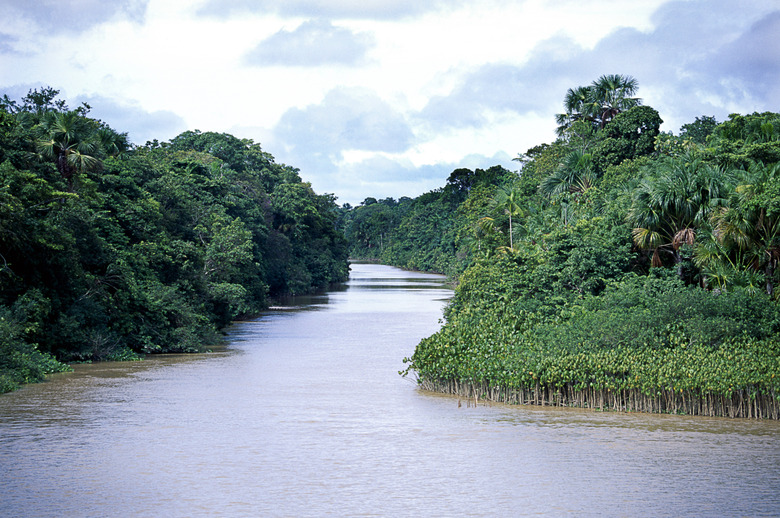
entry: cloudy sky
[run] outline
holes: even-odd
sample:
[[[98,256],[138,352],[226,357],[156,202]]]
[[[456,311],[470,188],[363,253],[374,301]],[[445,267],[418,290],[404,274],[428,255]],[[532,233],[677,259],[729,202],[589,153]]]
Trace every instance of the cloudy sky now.
[[[140,144],[152,139],[167,140],[188,129],[225,132],[258,142],[280,162],[298,167],[317,192],[335,193],[340,202],[358,203],[366,197],[415,196],[443,185],[453,168],[518,167],[511,159],[529,148],[554,139],[555,120],[567,88],[588,84],[603,74],[628,74],[639,80],[639,96],[662,115],[665,130],[677,133],[681,125],[707,114],[723,121],[731,112],[780,111],[780,4],[771,0],[266,0],[0,0],[0,93],[18,99],[41,85],[57,88],[72,108],[88,101],[94,115]]]

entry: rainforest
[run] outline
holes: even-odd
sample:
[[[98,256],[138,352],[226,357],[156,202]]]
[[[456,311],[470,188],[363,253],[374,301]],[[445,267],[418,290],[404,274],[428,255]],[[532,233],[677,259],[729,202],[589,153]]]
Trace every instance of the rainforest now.
[[[776,288],[780,253],[780,113],[731,114],[724,122],[704,115],[682,126],[677,134],[661,131],[662,115],[636,97],[637,80],[614,74],[566,92],[563,113],[557,115],[558,139],[533,147],[517,157],[519,173],[500,168],[454,170],[443,187],[413,199],[366,199],[360,206],[343,209],[339,223],[350,243],[350,255],[408,268],[447,273],[458,285],[441,330],[419,344],[402,374],[414,376],[423,388],[479,399],[509,402],[619,410],[777,419],[780,408],[780,310]]]
[[[23,383],[40,380],[48,373],[69,369],[68,362],[139,359],[145,354],[202,351],[220,342],[220,331],[233,320],[265,309],[271,296],[311,292],[348,278],[347,243],[336,227],[337,208],[333,195],[315,193],[293,167],[280,164],[258,144],[226,134],[195,131],[184,132],[168,142],[132,146],[125,135],[90,117],[87,104],[71,110],[52,87],[33,90],[22,100],[0,100],[0,392],[12,390]]]
[[[418,344],[401,374],[415,378],[421,387],[466,397],[516,403],[700,415],[778,419],[780,412],[780,316],[777,263],[780,258],[780,113],[731,114],[724,122],[703,114],[674,132],[661,132],[662,116],[636,96],[639,84],[632,76],[608,75],[566,91],[556,139],[517,154],[517,168],[455,169],[440,188],[413,198],[367,198],[357,206],[337,205],[334,194],[316,194],[295,167],[278,163],[257,143],[222,133],[187,131],[169,141],[132,145],[124,134],[89,116],[89,105],[70,109],[53,88],[33,89],[25,98],[0,100],[0,391],[10,390],[81,361],[137,359],[149,353],[198,351],[220,342],[220,333],[231,321],[258,313],[277,295],[309,293],[348,278],[348,259],[375,261],[408,269],[447,274],[456,288],[439,331]]]

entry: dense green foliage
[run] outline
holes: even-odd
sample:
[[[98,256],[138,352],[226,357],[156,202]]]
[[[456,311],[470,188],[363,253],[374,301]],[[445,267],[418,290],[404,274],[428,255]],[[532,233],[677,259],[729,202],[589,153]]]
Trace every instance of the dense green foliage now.
[[[189,131],[165,143],[154,142],[131,149],[126,136],[87,116],[89,106],[70,111],[51,88],[32,92],[19,103],[4,99],[0,105],[0,392],[64,367],[60,362],[134,358],[143,353],[197,351],[219,340],[218,331],[235,318],[265,309],[269,296],[313,291],[347,278],[347,243],[336,229],[337,208],[333,195],[317,195],[292,167],[279,164],[256,143],[224,134]]]
[[[661,116],[632,97],[637,82],[622,76],[604,76],[590,86],[568,91],[565,114],[559,116],[560,136],[554,143],[538,145],[516,159],[523,165],[518,175],[506,171],[458,190],[459,169],[441,190],[390,207],[374,226],[365,225],[362,244],[351,239],[352,252],[405,267],[438,271],[457,276],[458,285],[441,331],[420,343],[407,365],[425,387],[447,390],[508,398],[506,390],[534,390],[533,402],[555,395],[560,404],[592,405],[595,398],[612,401],[613,407],[730,415],[778,416],[780,398],[780,308],[776,289],[780,256],[780,114],[731,115],[723,124],[705,116],[683,126],[679,135],[660,132]],[[343,210],[342,222],[350,238],[350,225],[365,224],[371,205]],[[377,229],[381,225],[384,244],[377,248]],[[602,87],[605,82],[615,85],[611,95]]]
[[[494,249],[498,242],[491,229],[485,229],[478,220],[500,188],[511,183],[516,175],[497,165],[487,170],[456,169],[450,176],[445,187],[424,194],[414,199],[402,198],[397,201],[391,198],[379,201],[369,197],[357,207],[344,206],[341,210],[339,225],[350,244],[350,256],[355,259],[374,260],[412,270],[437,272],[455,275],[462,271],[480,251]],[[499,216],[500,221],[506,220],[508,216]]]
[[[588,296],[546,314],[522,303],[502,305],[502,310],[488,309],[491,301],[509,294],[520,274],[512,258],[502,264],[512,269],[508,281],[470,277],[461,283],[458,300],[462,303],[461,291],[472,298],[464,309],[452,314],[443,330],[419,344],[411,361],[421,379],[446,380],[519,388],[540,385],[556,388],[572,385],[575,390],[594,387],[604,390],[636,390],[651,396],[666,390],[687,391],[698,396],[708,393],[728,395],[737,390],[745,390],[749,395],[774,394],[780,390],[780,339],[780,309],[764,295],[738,290],[715,295],[695,287],[685,286],[679,279],[629,275],[618,281],[611,281],[601,296]],[[505,293],[485,293],[485,287],[504,286]]]
[[[448,274],[458,283],[441,331],[421,342],[407,364],[425,387],[502,399],[658,411],[778,417],[780,410],[780,271],[780,113],[733,114],[721,124],[707,115],[682,126],[679,135],[660,132],[661,115],[634,96],[638,85],[632,77],[612,75],[568,91],[559,121],[559,138],[518,155],[519,173],[497,166],[484,170],[455,169],[443,187],[413,199],[366,199],[358,207],[336,207],[333,195],[316,195],[293,167],[277,164],[258,144],[223,134],[187,132],[170,141],[131,148],[125,136],[88,117],[88,105],[70,111],[53,90],[33,91],[21,103],[0,99],[0,392],[62,368],[58,360],[130,359],[141,353],[195,350],[218,339],[218,330],[236,317],[259,311],[273,294],[306,292],[346,278],[346,256]]]

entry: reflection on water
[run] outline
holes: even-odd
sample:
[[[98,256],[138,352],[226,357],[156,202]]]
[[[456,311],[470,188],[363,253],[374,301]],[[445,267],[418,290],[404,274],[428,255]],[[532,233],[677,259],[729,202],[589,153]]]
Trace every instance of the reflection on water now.
[[[485,405],[422,391],[397,374],[419,339],[436,331],[444,303],[451,294],[438,276],[406,272],[377,265],[354,265],[350,280],[342,290],[288,302],[254,321],[237,323],[229,330],[230,346],[210,354],[157,357],[141,362],[76,366],[76,372],[0,397],[0,516],[519,516],[528,515],[573,516],[738,516],[778,515],[780,505],[780,423],[597,412],[578,410]]]

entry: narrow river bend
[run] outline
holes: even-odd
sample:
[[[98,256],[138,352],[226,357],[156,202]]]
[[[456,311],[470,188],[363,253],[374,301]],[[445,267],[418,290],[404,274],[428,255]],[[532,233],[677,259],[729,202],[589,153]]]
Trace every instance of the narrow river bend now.
[[[85,365],[72,372],[0,397],[0,517],[121,516],[775,516],[780,515],[780,423],[484,405],[419,391],[413,382],[397,374],[420,339],[436,331],[445,301],[451,294],[439,276],[406,272],[386,266],[355,264],[349,281],[342,289],[292,302],[290,306],[274,309],[254,321],[234,324],[227,349],[200,355],[156,357],[143,362]]]

